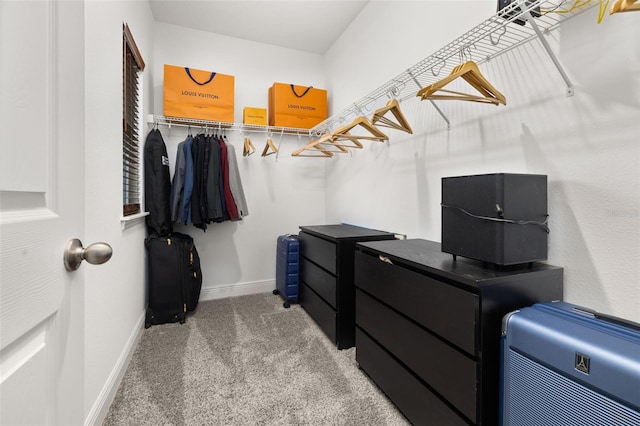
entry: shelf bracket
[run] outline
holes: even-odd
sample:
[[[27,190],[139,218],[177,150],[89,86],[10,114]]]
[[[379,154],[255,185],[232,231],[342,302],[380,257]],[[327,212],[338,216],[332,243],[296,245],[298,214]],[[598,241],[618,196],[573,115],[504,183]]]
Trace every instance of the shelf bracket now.
[[[553,52],[550,46],[542,33],[539,28],[529,10],[525,15],[527,20],[531,25],[547,53],[554,64],[558,70],[561,76],[567,85],[566,96],[570,97],[574,95],[574,87],[571,81],[556,56]]]
[[[433,100],[429,100],[429,101],[440,115],[445,121],[447,124],[447,131],[451,128],[449,119],[447,117],[439,107]],[[410,69],[406,69],[408,74],[412,79],[418,88],[421,89],[423,88],[416,78],[411,72]]]

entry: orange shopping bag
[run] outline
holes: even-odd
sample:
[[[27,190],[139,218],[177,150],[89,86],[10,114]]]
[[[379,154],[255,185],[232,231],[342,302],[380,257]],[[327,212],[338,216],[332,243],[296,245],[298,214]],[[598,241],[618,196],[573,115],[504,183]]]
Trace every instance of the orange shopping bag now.
[[[169,65],[164,65],[164,116],[198,119],[210,121],[234,122],[234,87],[235,77],[219,73]]]
[[[273,126],[310,129],[327,118],[327,90],[312,87],[300,86],[292,84],[274,83],[269,90],[269,124]]]

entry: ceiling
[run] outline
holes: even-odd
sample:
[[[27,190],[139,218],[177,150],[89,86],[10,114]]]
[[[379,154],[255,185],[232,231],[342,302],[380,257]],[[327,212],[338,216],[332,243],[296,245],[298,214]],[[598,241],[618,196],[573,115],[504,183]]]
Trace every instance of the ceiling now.
[[[318,54],[324,54],[366,5],[369,0],[292,0],[284,1],[262,0],[150,0],[152,13],[157,21],[278,46]]]

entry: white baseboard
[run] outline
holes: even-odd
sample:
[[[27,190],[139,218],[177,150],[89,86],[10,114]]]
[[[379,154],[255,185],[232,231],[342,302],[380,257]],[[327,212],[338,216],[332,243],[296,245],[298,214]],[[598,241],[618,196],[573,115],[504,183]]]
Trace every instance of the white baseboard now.
[[[202,287],[199,301],[209,300],[253,294],[269,292],[275,289],[275,280],[267,280],[263,281],[258,281],[235,284],[212,287]]]
[[[145,319],[145,311],[143,311],[130,335],[128,340],[117,362],[107,380],[91,410],[85,420],[85,426],[92,426],[102,424],[108,412],[110,406],[113,400],[141,336]]]

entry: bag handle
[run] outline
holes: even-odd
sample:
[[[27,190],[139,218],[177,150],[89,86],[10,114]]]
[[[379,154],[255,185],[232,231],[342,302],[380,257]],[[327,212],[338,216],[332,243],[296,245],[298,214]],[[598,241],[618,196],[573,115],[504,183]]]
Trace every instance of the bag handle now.
[[[305,96],[313,87],[314,86],[310,86],[300,95],[299,95],[296,93],[294,84],[292,84],[290,85],[293,92],[296,97],[301,98]]]
[[[188,67],[185,67],[185,70],[191,80],[197,84],[202,86],[207,84],[212,81],[216,74],[215,72],[212,72],[210,77],[206,82],[202,83],[199,82],[191,75],[190,70]]]

